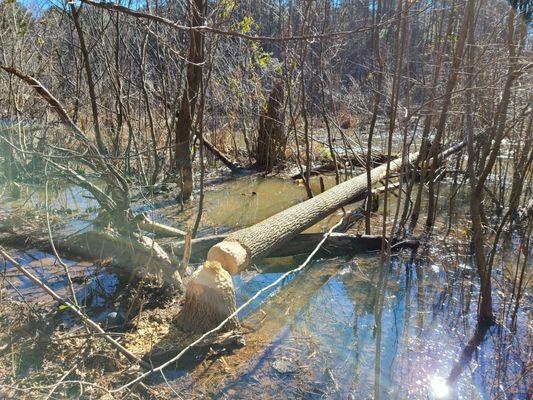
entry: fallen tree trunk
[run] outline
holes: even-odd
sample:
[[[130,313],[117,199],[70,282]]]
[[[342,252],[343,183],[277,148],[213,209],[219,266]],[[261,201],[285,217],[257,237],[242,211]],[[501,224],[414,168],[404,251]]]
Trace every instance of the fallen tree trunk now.
[[[345,157],[340,157],[337,161],[337,168],[340,170],[350,166],[364,168],[366,167],[366,158],[362,157],[353,157],[349,158]],[[324,164],[314,168],[310,172],[310,176],[314,176],[330,172],[334,172],[336,168],[333,161],[329,161]],[[389,158],[384,154],[377,154],[371,156],[371,167],[373,168],[381,165],[387,162]],[[302,173],[298,173],[290,177],[294,180],[298,179],[302,179]],[[389,160],[395,160],[392,156]]]
[[[287,248],[291,240],[297,235],[332,213],[339,208],[352,202],[359,196],[363,195],[368,191],[367,174],[365,173],[332,188],[306,201],[291,207],[252,226],[232,233],[221,242],[216,244],[209,250],[207,258],[208,262],[218,262],[231,274],[236,274],[250,265],[251,261],[268,256],[283,245]],[[400,170],[405,162],[409,164],[415,161],[418,157],[418,153],[414,153],[404,158],[403,157],[373,169],[370,174],[370,183],[374,184]],[[465,141],[455,146],[436,157],[439,159],[461,149],[467,143]],[[197,311],[188,309],[185,305],[180,312],[193,314]],[[346,241],[338,247],[343,248],[347,245]],[[383,239],[379,238],[379,245]],[[307,240],[305,245],[309,245]]]
[[[366,173],[338,185],[306,201],[293,206],[250,227],[242,229],[231,234],[223,241],[212,247],[208,254],[208,260],[220,262],[231,274],[235,274],[249,266],[251,261],[265,257],[303,231],[327,216],[339,208],[353,202],[355,198],[366,194],[367,188],[367,178]],[[371,182],[375,184],[386,177],[387,165],[381,165],[371,171]],[[389,168],[389,174],[396,172],[402,167],[402,158],[391,161]],[[418,158],[418,153],[413,153],[406,158],[407,163],[412,162]]]
[[[165,282],[180,290],[183,289],[181,277],[179,273],[179,262],[169,257],[167,253],[151,238],[141,235],[125,236],[111,230],[90,231],[76,235],[66,235],[56,234],[54,238],[54,244],[59,252],[71,256],[77,256],[92,260],[108,260],[110,265],[123,269],[136,270],[161,276]],[[15,228],[10,222],[0,221],[0,244],[4,246],[24,249],[35,248],[52,253],[52,250],[48,236],[45,232],[34,229],[25,229],[20,226]]]
[[[161,276],[165,282],[181,290],[182,282],[179,272],[179,263],[175,260],[171,259],[158,243],[148,237],[139,235],[128,237],[119,234],[113,231],[90,231],[67,238],[54,240],[55,245],[63,251],[91,259],[109,259],[111,265],[123,268],[127,268]]]
[[[212,144],[209,140],[204,137],[203,140],[204,146],[219,160],[228,168],[233,172],[231,173],[236,173],[241,171],[244,169],[239,165],[232,161]]]
[[[248,267],[253,260],[259,259],[267,256],[301,232],[313,225],[339,208],[353,202],[355,198],[365,195],[367,190],[367,174],[364,173],[338,185],[302,203],[295,205],[268,218],[259,223],[232,233],[223,241],[212,247],[208,254],[208,260],[220,262],[232,275]],[[414,163],[418,157],[418,153],[412,153],[404,158],[399,158],[371,170],[370,177],[370,182],[374,184],[400,170],[404,164]],[[466,145],[466,141],[462,141],[439,154],[436,158],[438,161],[443,160],[462,149]]]
[[[359,179],[348,181],[313,198],[279,213],[251,227],[230,234],[226,239],[210,248],[206,263],[217,262],[231,274],[235,274],[247,267],[253,259],[257,259],[272,254],[276,251],[288,250],[291,255],[313,252],[317,245],[323,244],[321,251],[355,251],[370,247],[376,250],[382,247],[382,237],[367,237],[363,240],[357,236],[329,234],[324,243],[324,234],[298,234],[330,214],[338,208],[350,203],[357,197],[367,193],[366,174]],[[179,314],[192,315],[194,318],[188,318],[189,326],[182,324],[181,329],[193,330],[193,321],[201,318],[207,314],[216,314],[216,309],[219,305],[211,304],[210,310],[206,311],[205,307],[195,307],[193,303],[186,303]],[[374,182],[378,182],[388,171],[401,169],[401,159],[394,168],[380,167],[375,169],[372,174]],[[193,277],[188,285],[196,284]],[[262,247],[261,240],[265,240],[267,245]],[[415,159],[416,155],[412,155],[409,160]],[[244,238],[243,242],[235,240]],[[354,183],[355,187],[351,187],[350,183]],[[329,247],[326,243],[331,240]],[[280,244],[287,245],[282,248]],[[251,237],[258,235],[255,239]]]
[[[218,235],[211,235],[191,240],[191,257],[195,259],[205,260],[210,249],[212,247],[221,242],[229,236],[229,234],[220,234]],[[355,209],[347,213],[344,217],[343,222],[340,226],[336,228],[335,232],[344,233],[358,221],[363,218],[362,209]],[[164,240],[160,242],[164,250],[173,255],[179,258],[183,256],[184,251],[187,247],[186,241]],[[278,253],[274,252],[271,256],[276,257]]]

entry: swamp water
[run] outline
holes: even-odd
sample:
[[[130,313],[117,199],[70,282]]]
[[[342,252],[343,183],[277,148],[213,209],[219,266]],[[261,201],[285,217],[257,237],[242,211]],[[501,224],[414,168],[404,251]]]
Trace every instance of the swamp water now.
[[[444,240],[436,233],[430,243],[420,248],[416,254],[405,251],[383,267],[377,254],[354,255],[353,259],[316,260],[303,272],[286,280],[271,297],[264,296],[241,315],[245,332],[264,332],[264,347],[243,361],[242,368],[211,396],[218,398],[258,398],[449,399],[531,399],[531,353],[533,349],[531,319],[531,294],[528,286],[517,316],[517,329],[515,333],[506,326],[492,326],[479,343],[474,343],[470,363],[460,359],[476,329],[478,280],[469,255],[465,201],[467,197],[461,194],[456,197],[456,213],[452,215],[454,232]],[[214,225],[223,225],[227,228],[249,225],[305,199],[305,190],[289,181],[243,177],[205,192],[205,220]],[[116,289],[116,277],[112,272],[83,263],[71,262],[74,274],[83,276],[77,287],[80,298],[87,299],[88,292],[94,292],[86,311],[99,320],[106,311],[106,302]],[[298,266],[301,259],[270,259],[234,278],[239,304],[243,303],[258,290],[277,279],[283,272]],[[509,306],[504,292],[520,251],[512,242],[501,249],[501,259],[494,268],[494,295],[495,311]],[[64,280],[57,278],[58,268],[49,255],[37,252],[17,253],[17,258],[60,291],[64,289]],[[15,299],[26,291],[36,290],[18,277],[14,269],[6,264],[0,274],[3,297]],[[167,378],[176,377],[169,383],[187,398],[201,397],[202,387],[194,388],[194,381],[183,391],[183,384],[194,377],[186,371],[175,373],[168,371]],[[445,231],[448,216],[442,211],[435,231]],[[337,216],[313,229],[317,231],[333,224]],[[447,210],[448,197],[445,192],[441,194],[443,210]],[[451,383],[446,382],[453,370],[456,377]]]

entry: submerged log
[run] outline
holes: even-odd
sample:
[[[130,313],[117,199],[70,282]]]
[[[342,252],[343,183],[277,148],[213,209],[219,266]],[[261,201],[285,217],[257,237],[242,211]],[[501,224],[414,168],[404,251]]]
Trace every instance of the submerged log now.
[[[376,235],[366,235],[335,233],[331,233],[317,254],[319,256],[334,256],[351,255],[362,252],[377,251],[381,249],[384,239],[387,243],[389,239]],[[293,238],[287,245],[277,249],[271,254],[277,257],[283,257],[308,254],[314,249],[323,238],[323,233],[310,233],[306,234],[300,234]],[[418,246],[419,242],[415,240],[410,240],[406,241],[398,242],[393,241],[392,246],[398,249],[407,247],[414,248]]]
[[[113,230],[107,229],[100,231],[90,231],[76,235],[54,234],[54,245],[60,253],[71,257],[77,256],[92,260],[107,260],[109,264],[118,268],[159,275],[168,284],[179,290],[183,289],[182,279],[178,272],[179,262],[169,257],[159,244],[149,237],[137,234],[129,236],[124,236]],[[47,233],[36,228],[24,227],[24,219],[17,218],[14,222],[7,218],[0,220],[0,245],[24,249],[31,248],[36,248],[43,251],[52,252],[49,238]]]
[[[111,230],[103,231],[91,231],[74,236],[55,240],[56,247],[66,252],[91,259],[110,259],[110,264],[122,268],[127,268],[157,275],[162,277],[164,282],[182,291],[183,285],[179,270],[179,263],[169,257],[159,244],[149,237],[139,235],[125,236]]]
[[[382,237],[377,235],[367,235],[349,234],[334,232],[327,238],[318,254],[323,257],[328,256],[332,256],[353,255],[354,253],[374,251],[381,249]],[[287,245],[274,250],[268,257],[281,257],[294,256],[306,254],[313,250],[323,237],[322,233],[301,233],[296,236],[287,243]],[[223,241],[229,235],[212,235],[201,238],[192,240],[192,257],[197,260],[205,258],[211,247]],[[172,252],[177,256],[182,255],[185,247],[185,242],[181,241],[161,246],[166,250]],[[409,241],[393,242],[392,247],[398,249],[407,247],[412,248],[418,246],[419,242],[415,240],[407,240]]]

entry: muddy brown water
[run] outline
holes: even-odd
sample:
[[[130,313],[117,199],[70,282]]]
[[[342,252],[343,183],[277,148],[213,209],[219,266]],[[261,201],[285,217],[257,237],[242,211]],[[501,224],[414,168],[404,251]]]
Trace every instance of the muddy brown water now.
[[[405,253],[393,257],[390,264],[383,266],[375,254],[355,255],[353,259],[315,260],[308,268],[330,271],[325,279],[316,280],[316,274],[306,273],[287,279],[284,284],[255,302],[240,318],[259,314],[262,307],[272,313],[279,312],[278,324],[270,327],[273,336],[228,379],[227,373],[217,377],[223,384],[209,387],[211,398],[240,398],[439,399],[486,399],[491,398],[530,399],[532,341],[531,314],[531,287],[527,287],[518,315],[517,332],[512,332],[506,324],[491,327],[476,348],[469,363],[459,363],[463,350],[475,331],[478,280],[469,255],[466,204],[468,194],[460,192],[456,197],[456,211],[452,214],[453,230],[444,238],[448,220],[449,187],[443,183],[436,233],[430,243],[415,254]],[[208,225],[235,228],[252,224],[305,199],[305,190],[294,182],[275,178],[244,177],[206,190],[204,222]],[[86,262],[67,260],[75,278],[77,292],[91,315],[100,321],[110,310],[108,302],[117,288],[118,278],[111,272]],[[240,305],[258,290],[276,279],[286,270],[298,266],[299,258],[270,259],[234,278]],[[520,250],[515,241],[501,248],[501,256],[494,271],[494,300],[496,311],[506,305],[509,283]],[[16,252],[17,259],[62,293],[65,289],[65,279],[51,255],[35,251]],[[0,269],[0,282],[3,298],[16,299],[26,295],[29,302],[37,300],[45,307],[56,307],[52,301],[45,302],[44,297],[7,263]],[[281,296],[294,279],[298,279],[298,289],[305,297],[297,309],[290,309],[290,297],[284,307],[267,307],[273,296]],[[183,390],[184,382],[195,377],[184,364],[176,371],[169,371],[167,377],[176,389]],[[74,203],[83,204],[81,212],[90,212],[92,206],[74,195],[75,202],[60,194],[63,209],[72,208]],[[314,226],[315,231],[325,230],[338,216]],[[193,398],[201,396],[202,388],[195,390],[188,386],[190,392],[180,392]],[[452,370],[459,367],[460,373],[453,383],[446,382]],[[262,329],[258,321],[256,327],[247,325],[246,329]],[[1,205],[8,207],[7,199]]]

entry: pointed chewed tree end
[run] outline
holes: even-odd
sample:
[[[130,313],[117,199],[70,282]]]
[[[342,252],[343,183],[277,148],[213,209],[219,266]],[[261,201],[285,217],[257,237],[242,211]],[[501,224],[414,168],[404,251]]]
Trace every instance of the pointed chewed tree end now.
[[[206,261],[198,270],[193,273],[187,285],[184,305],[182,309],[176,317],[175,322],[179,329],[187,332],[200,333],[204,333],[215,328],[232,314],[236,309],[236,298],[233,283],[231,276],[222,266],[220,262],[216,261]],[[220,332],[226,332],[239,329],[240,325],[237,317],[235,315],[224,325]]]

